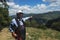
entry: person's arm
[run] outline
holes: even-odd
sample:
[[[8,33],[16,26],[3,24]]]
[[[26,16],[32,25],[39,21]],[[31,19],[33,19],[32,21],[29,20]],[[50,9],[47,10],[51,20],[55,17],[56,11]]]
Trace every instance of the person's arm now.
[[[9,28],[10,31],[14,37],[18,37],[17,36],[13,29],[12,28],[14,24],[13,21],[12,21]]]
[[[29,17],[22,18],[24,22],[25,21],[29,19],[33,17],[31,16]]]

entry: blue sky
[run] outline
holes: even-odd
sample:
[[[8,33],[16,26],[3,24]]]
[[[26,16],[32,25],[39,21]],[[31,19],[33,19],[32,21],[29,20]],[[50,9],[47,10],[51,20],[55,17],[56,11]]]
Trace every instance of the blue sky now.
[[[33,6],[39,4],[43,4],[41,3],[48,5],[50,3],[48,2],[43,2],[43,0],[16,0],[18,1],[14,0],[15,3],[21,5],[28,5]]]
[[[32,6],[43,3],[43,1],[41,0],[16,0],[18,1],[14,0],[15,3],[21,5],[28,5]]]
[[[8,2],[6,3],[10,6],[9,11],[10,15],[12,15],[17,14],[15,13],[19,10],[23,10],[23,13],[28,13],[26,14],[33,13],[44,13],[52,11],[60,11],[60,0],[12,0],[11,2]]]

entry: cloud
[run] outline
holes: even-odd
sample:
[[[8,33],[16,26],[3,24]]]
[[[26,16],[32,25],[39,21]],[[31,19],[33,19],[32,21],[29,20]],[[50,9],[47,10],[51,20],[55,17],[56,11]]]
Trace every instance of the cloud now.
[[[32,7],[28,5],[24,5],[22,6],[18,5],[13,2],[9,3],[9,2],[6,3],[10,6],[9,11],[10,15],[17,14],[15,13],[19,10],[23,10],[23,13],[42,13],[42,10],[46,9],[46,5],[44,4],[38,4]]]
[[[41,0],[44,2],[49,2],[51,5],[51,3],[55,5],[55,4],[60,5],[60,0]]]
[[[16,4],[13,2],[7,2],[7,4],[11,7]]]
[[[9,14],[11,15],[15,15],[18,10],[23,10],[23,13],[29,14],[30,13],[43,13],[51,11],[59,11],[60,9],[60,5],[59,1],[57,2],[51,3],[48,5],[41,3],[43,4],[38,4],[34,6],[26,5],[21,6],[21,5],[16,4],[13,2],[7,2],[7,4],[8,4],[10,8],[9,9]],[[45,0],[44,0],[45,2],[47,1]]]
[[[52,3],[53,2],[57,2],[57,0],[41,0],[44,2],[48,2]]]
[[[44,2],[47,0],[42,0]]]
[[[60,9],[60,0],[53,0],[56,2],[51,2],[48,6],[50,7],[47,7],[53,9],[51,10],[56,10],[56,11]],[[52,0],[48,0],[50,1]]]
[[[55,3],[52,3],[48,6],[60,6]]]

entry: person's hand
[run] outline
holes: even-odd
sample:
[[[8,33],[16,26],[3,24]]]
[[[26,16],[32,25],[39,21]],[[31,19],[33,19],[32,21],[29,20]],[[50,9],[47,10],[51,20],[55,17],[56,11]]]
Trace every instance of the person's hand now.
[[[26,33],[26,36],[30,34],[28,33]]]
[[[29,17],[32,18],[32,16]]]
[[[14,32],[12,32],[13,37],[17,37],[17,34]]]

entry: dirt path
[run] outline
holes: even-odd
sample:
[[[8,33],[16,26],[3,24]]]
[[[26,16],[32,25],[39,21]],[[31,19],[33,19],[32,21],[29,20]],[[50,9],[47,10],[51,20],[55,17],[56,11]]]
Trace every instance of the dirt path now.
[[[8,29],[9,28],[4,28],[0,33],[0,40],[14,40],[11,35],[11,34]]]

